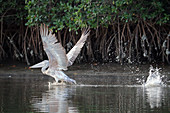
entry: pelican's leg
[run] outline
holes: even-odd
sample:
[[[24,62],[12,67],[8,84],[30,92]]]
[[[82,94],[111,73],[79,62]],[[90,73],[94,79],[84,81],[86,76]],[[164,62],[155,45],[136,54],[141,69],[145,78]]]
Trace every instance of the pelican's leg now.
[[[72,84],[76,84],[76,81],[75,80],[68,77],[66,77],[64,81],[66,81],[68,83]]]
[[[65,82],[63,80],[59,80],[56,76],[53,76],[53,77],[55,81],[52,83],[49,82],[49,86],[50,86],[53,85],[51,86],[56,85],[65,85]]]
[[[73,79],[69,78],[66,74],[61,71],[58,71],[58,78],[59,78],[63,81],[70,84],[76,84],[76,81]]]
[[[59,80],[58,79],[58,83],[56,80],[56,84],[57,83],[61,85],[65,85],[65,83],[74,84],[76,84],[76,81],[75,80],[70,78],[67,76],[65,77],[63,78],[65,79]]]

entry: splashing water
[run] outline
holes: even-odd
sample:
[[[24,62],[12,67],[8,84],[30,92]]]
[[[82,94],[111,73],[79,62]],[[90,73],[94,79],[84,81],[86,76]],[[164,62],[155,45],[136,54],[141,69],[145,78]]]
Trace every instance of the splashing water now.
[[[157,68],[155,70],[151,65],[149,72],[149,76],[148,76],[146,81],[143,85],[143,86],[148,87],[156,87],[165,86],[165,84],[162,79],[164,76],[161,76],[160,71],[159,73],[160,68],[155,67]]]

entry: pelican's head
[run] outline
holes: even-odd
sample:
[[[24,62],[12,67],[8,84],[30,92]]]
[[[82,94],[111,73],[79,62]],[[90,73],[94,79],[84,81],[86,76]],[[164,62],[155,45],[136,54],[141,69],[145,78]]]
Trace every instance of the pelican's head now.
[[[48,64],[50,62],[47,60],[45,60],[41,62],[29,67],[30,68],[40,68]]]

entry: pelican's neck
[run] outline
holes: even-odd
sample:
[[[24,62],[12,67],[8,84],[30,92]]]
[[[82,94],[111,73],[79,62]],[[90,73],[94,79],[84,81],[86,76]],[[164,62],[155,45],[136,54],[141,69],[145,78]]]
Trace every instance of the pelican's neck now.
[[[42,73],[45,74],[47,73],[47,70],[49,66],[49,63],[47,62],[46,61],[44,65],[41,69]]]

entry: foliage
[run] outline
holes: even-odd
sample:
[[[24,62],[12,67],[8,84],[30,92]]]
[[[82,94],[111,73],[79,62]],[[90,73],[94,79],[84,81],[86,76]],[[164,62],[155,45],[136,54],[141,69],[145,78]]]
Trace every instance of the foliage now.
[[[4,18],[3,21],[4,23],[5,21],[7,25],[8,23],[8,25],[15,22],[16,25],[18,23],[22,21],[27,14],[25,8],[24,10],[25,5],[24,7],[25,3],[22,1],[24,0],[0,0],[0,8],[1,6],[0,10],[1,22],[3,17]]]
[[[89,26],[92,28],[96,28],[100,26],[102,26],[109,27],[107,26],[115,23],[117,19],[119,19],[123,22],[136,22],[139,20],[148,20],[156,22],[158,24],[164,24],[168,22],[170,17],[164,6],[168,1],[164,2],[158,1],[160,0],[152,0],[148,1],[142,0],[106,0],[72,0],[39,0],[27,0],[26,3],[26,10],[28,10],[28,15],[27,19],[28,19],[27,25],[31,26],[34,25],[41,23],[45,23],[52,24],[54,28],[58,28],[56,29],[61,30],[65,27],[68,27],[70,31],[73,30],[77,31],[78,29],[83,27],[85,26]]]
[[[81,34],[81,30],[83,27],[90,26],[91,30],[90,37],[87,42],[83,48],[81,53],[77,59],[77,61],[90,61],[95,62],[99,61],[104,62],[102,61],[110,62],[115,61],[121,63],[121,64],[125,62],[131,63],[136,62],[150,61],[151,62],[158,58],[164,62],[166,61],[170,63],[169,61],[170,57],[170,42],[169,35],[170,37],[169,22],[170,17],[169,10],[169,0],[97,0],[24,0],[0,0],[0,17],[1,15],[0,22],[0,60],[4,57],[10,56],[15,59],[23,60],[24,58],[28,65],[32,62],[42,59],[46,56],[43,50],[42,44],[39,32],[39,24],[43,23],[50,25],[51,29],[55,30],[58,39],[66,49],[67,52],[76,43],[79,38]]]

